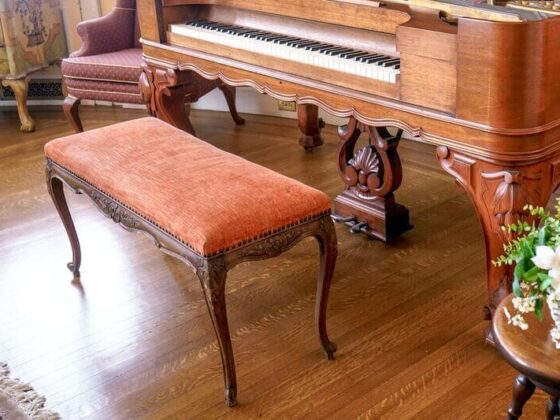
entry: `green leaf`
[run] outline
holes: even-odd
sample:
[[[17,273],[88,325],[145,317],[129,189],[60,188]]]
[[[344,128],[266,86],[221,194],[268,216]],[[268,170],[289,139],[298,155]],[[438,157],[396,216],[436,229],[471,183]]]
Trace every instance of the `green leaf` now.
[[[519,279],[515,278],[514,279],[512,283],[512,288],[514,293],[516,297],[523,297],[522,290],[521,292],[520,286]]]
[[[538,245],[545,245],[549,235],[548,234],[548,229],[545,227],[544,227],[539,230],[538,243]]]
[[[533,267],[524,273],[522,278],[524,281],[531,282],[536,282],[538,279],[538,274],[540,273],[540,269],[538,267],[534,266]]]
[[[540,284],[540,286],[539,287],[542,292],[546,291],[551,285],[552,283],[552,278],[548,277]]]
[[[542,322],[543,318],[543,310],[542,312],[543,307],[543,303],[542,299],[537,299],[535,303],[535,313],[538,320]]]
[[[522,249],[523,255],[528,261],[532,266],[533,264],[531,258],[535,256],[532,244],[527,240],[522,241]]]

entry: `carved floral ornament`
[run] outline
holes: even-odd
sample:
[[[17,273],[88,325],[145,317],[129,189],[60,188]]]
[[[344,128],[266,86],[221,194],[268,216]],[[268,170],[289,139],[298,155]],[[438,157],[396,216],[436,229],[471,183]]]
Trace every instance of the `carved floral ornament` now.
[[[358,196],[365,199],[385,196],[396,190],[400,185],[402,178],[402,171],[400,159],[397,152],[397,147],[403,131],[398,129],[397,135],[393,135],[384,127],[376,127],[368,126],[352,118],[347,126],[340,128],[339,133],[341,138],[339,146],[339,171],[348,188],[353,189]],[[368,144],[355,152],[356,144],[362,132],[368,134]]]
[[[538,172],[534,174],[523,174],[523,172],[518,170],[508,170],[510,171],[484,172],[481,175],[483,180],[483,195],[492,193],[493,188],[492,181],[500,181],[493,193],[494,197],[493,200],[485,200],[485,202],[493,204],[490,210],[494,216],[501,232],[503,226],[509,225],[514,223],[518,220],[524,218],[523,207],[527,204],[539,204],[541,201],[541,191],[538,187],[542,174]]]
[[[492,231],[506,239],[503,227],[526,217],[522,208],[527,204],[544,205],[548,195],[542,190],[542,178],[546,175],[545,167],[541,164],[520,168],[514,168],[502,170],[493,170],[496,166],[452,151],[443,145],[437,148],[437,156],[443,168],[454,177],[459,184],[468,192],[479,212],[487,213],[489,217],[484,219],[491,221]]]
[[[91,191],[89,195],[94,202],[98,207],[107,217],[111,218],[114,222],[130,228],[134,228],[138,226],[137,220],[131,215],[129,211],[114,201],[100,193],[96,191]]]

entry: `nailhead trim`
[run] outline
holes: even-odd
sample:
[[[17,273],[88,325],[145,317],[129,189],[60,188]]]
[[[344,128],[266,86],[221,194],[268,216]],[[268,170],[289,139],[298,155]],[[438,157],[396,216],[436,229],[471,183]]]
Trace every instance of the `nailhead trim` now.
[[[242,240],[230,246],[212,253],[205,254],[201,254],[191,245],[178,236],[172,233],[155,222],[149,219],[130,206],[125,204],[111,195],[100,189],[96,186],[79,175],[47,157],[47,161],[61,168],[89,186],[108,197],[119,205],[123,207],[135,215],[154,226],[158,229],[172,237],[200,257],[207,258],[214,257],[237,249],[247,245],[276,235],[297,226],[322,218],[331,214],[331,210],[329,209],[319,213],[307,216],[297,221],[288,224],[282,227],[267,231],[251,238]]]

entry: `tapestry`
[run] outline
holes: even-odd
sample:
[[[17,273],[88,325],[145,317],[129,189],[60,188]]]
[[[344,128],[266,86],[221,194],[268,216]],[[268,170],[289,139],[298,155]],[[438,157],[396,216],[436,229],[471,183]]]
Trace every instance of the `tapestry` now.
[[[65,57],[67,52],[60,4],[59,0],[0,0],[0,78],[22,78],[27,74],[42,68]]]

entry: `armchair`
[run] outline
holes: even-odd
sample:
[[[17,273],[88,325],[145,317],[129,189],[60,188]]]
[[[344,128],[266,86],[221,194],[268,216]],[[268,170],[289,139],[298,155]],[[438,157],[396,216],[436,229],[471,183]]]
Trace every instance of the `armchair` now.
[[[142,49],[139,41],[140,33],[136,9],[136,0],[117,0],[116,5],[110,13],[103,17],[83,22],[78,25],[77,30],[83,45],[62,62],[62,72],[67,89],[67,95],[63,107],[65,115],[76,132],[82,132],[83,128],[78,111],[81,100],[100,100],[118,103],[143,104],[144,100],[139,87],[139,80],[142,73]],[[190,103],[195,102],[202,96],[216,88],[220,88],[224,94],[234,121],[240,125],[245,122],[237,113],[235,105],[235,90],[224,85],[219,81],[209,81],[193,73],[193,81],[192,86],[196,86],[196,90],[187,94],[185,100]],[[194,133],[194,130],[189,122],[187,130]]]

